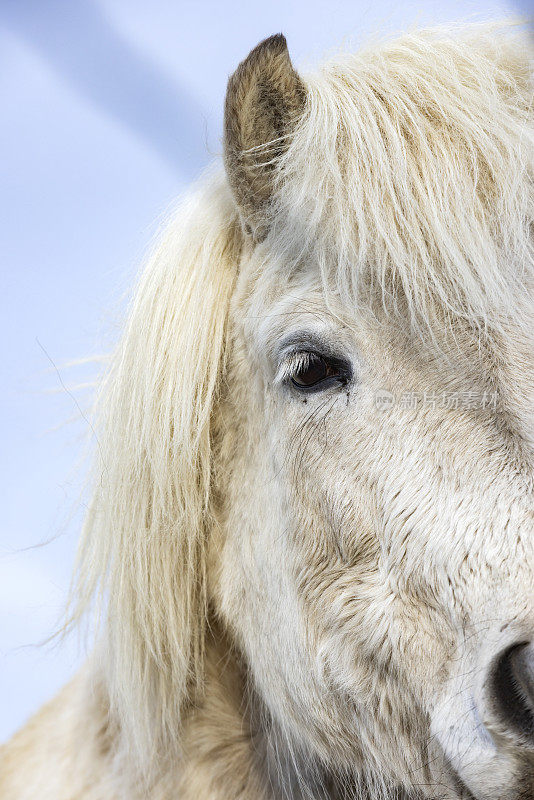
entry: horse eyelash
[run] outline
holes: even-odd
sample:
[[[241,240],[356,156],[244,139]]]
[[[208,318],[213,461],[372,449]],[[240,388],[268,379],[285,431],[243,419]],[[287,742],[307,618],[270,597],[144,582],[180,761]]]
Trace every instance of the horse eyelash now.
[[[275,378],[275,383],[280,384],[288,380],[300,371],[305,370],[309,364],[311,353],[312,352],[300,350],[288,354],[279,365]]]

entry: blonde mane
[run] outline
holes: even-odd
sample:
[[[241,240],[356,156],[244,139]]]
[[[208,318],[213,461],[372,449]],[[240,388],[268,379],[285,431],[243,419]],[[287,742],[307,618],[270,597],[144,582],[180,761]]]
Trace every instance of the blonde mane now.
[[[96,411],[99,446],[94,495],[81,537],[72,620],[78,620],[98,599],[105,673],[111,701],[111,711],[125,731],[128,747],[133,749],[142,768],[170,742],[178,742],[180,710],[202,679],[203,621],[206,611],[205,580],[205,543],[211,475],[210,415],[217,391],[223,353],[227,307],[235,276],[236,250],[236,214],[223,174],[211,172],[179,208],[140,276],[123,335],[101,389]]]
[[[514,312],[519,292],[532,275],[533,254],[531,234],[534,139],[531,117],[532,90],[527,39],[507,29],[499,33],[479,29],[461,33],[446,31],[414,33],[370,51],[339,56],[304,78],[307,94],[304,113],[278,166],[278,193],[266,250],[281,269],[312,255],[318,264],[325,283],[351,302],[364,302],[362,290],[372,286],[388,305],[402,293],[416,318],[432,326],[435,303],[482,326]],[[210,173],[178,211],[145,268],[136,289],[126,327],[99,396],[97,426],[100,447],[93,498],[80,546],[73,617],[77,621],[98,599],[100,608],[103,666],[113,714],[142,769],[149,769],[152,758],[179,741],[181,711],[202,682],[203,622],[206,615],[205,567],[211,476],[210,420],[223,373],[227,309],[237,271],[241,235],[235,206],[225,179],[219,171]],[[258,155],[269,158],[268,144]]]
[[[534,156],[532,42],[521,28],[494,25],[418,31],[374,49],[339,55],[305,78],[307,103],[280,163],[278,212],[271,236],[285,271],[289,260],[311,259],[319,264],[325,288],[333,289],[349,303],[369,304],[369,288],[393,311],[401,294],[419,327],[436,325],[435,308],[484,327],[517,313],[519,292],[531,281],[534,261],[532,236]],[[308,242],[309,251],[295,253],[296,244]]]

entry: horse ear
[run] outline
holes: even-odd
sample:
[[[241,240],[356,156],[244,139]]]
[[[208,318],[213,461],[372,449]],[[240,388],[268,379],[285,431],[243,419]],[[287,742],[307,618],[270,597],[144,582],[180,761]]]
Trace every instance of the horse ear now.
[[[231,77],[228,84],[225,107],[224,138],[224,153],[227,176],[245,228],[258,242],[265,237],[268,226],[268,211],[274,188],[274,173],[277,160],[287,147],[288,136],[305,103],[305,89],[290,60],[285,37],[280,33],[267,39],[256,46]]]

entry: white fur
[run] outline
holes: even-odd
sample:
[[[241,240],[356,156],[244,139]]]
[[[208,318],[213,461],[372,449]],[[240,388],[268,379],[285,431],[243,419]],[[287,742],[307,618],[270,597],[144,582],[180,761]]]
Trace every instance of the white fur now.
[[[141,275],[121,341],[101,390],[97,413],[98,447],[94,494],[81,542],[70,624],[77,623],[97,601],[100,645],[82,686],[95,681],[105,700],[80,704],[111,740],[106,750],[82,759],[70,744],[71,727],[60,728],[59,743],[22,782],[25,754],[40,748],[38,735],[8,749],[0,798],[70,798],[69,790],[39,791],[60,752],[71,770],[102,776],[80,798],[140,797],[224,800],[296,797],[461,797],[458,775],[478,799],[502,798],[533,777],[519,758],[517,744],[488,707],[484,683],[490,661],[502,647],[534,632],[532,430],[532,248],[534,139],[531,55],[526,37],[507,28],[417,32],[357,55],[343,54],[304,78],[307,106],[277,167],[276,194],[268,237],[256,247],[243,235],[224,174],[212,171],[180,208]],[[290,386],[290,377],[308,356],[285,357],[281,349],[286,336],[313,336],[350,362],[355,376],[349,386],[303,397]],[[498,408],[444,408],[424,394],[498,393]],[[395,400],[386,413],[377,409],[375,397],[385,389]],[[410,391],[424,398],[415,410],[399,401]],[[88,733],[92,749],[102,733]]]

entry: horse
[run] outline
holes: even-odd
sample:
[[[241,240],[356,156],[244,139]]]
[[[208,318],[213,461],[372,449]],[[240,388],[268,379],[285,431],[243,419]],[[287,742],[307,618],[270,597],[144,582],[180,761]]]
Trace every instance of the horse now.
[[[534,798],[534,564],[533,299],[534,139],[532,42],[521,26],[506,23],[411,31],[352,53],[339,53],[309,74],[296,72],[281,33],[261,42],[231,75],[226,95],[223,157],[194,185],[162,233],[135,287],[122,336],[97,395],[95,421],[98,442],[90,503],[81,539],[66,630],[91,618],[95,645],[79,674],[2,749],[0,799],[11,800],[388,800]]]

